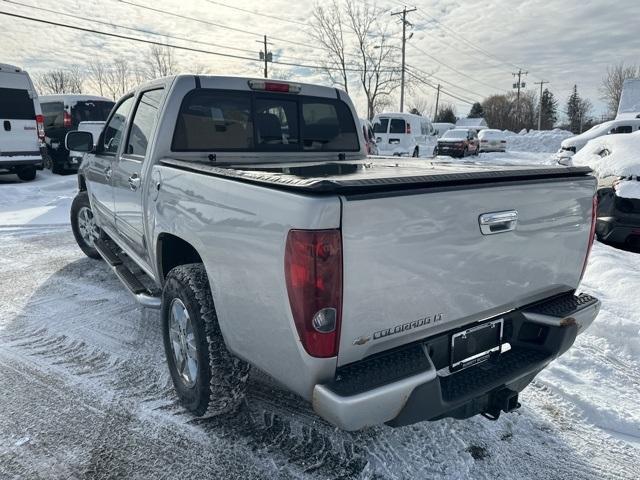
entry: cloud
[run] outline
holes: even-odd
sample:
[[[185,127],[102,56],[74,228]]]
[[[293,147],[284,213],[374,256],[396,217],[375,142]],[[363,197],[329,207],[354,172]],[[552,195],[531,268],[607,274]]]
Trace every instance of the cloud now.
[[[435,0],[417,2],[418,11],[408,15],[416,29],[407,49],[407,63],[447,81],[443,87],[458,96],[475,100],[490,94],[511,89],[513,71],[519,66],[530,72],[526,79],[530,88],[535,88],[533,82],[542,79],[550,81],[549,88],[564,102],[573,84],[601,110],[605,107],[599,100],[598,87],[608,64],[624,61],[630,63],[639,62],[640,41],[633,21],[640,16],[640,1],[626,0],[613,4],[605,0],[526,0],[519,2],[508,0]],[[256,2],[223,0],[211,3],[204,0],[126,0],[150,7],[169,11],[249,32],[244,33],[146,10],[115,0],[61,0],[35,9],[0,0],[0,10],[108,32],[113,32],[202,49],[252,57],[257,61],[238,60],[193,52],[179,51],[176,55],[183,69],[198,64],[206,65],[211,73],[260,76],[262,67],[258,59],[261,35],[268,34],[276,58],[295,63],[319,64],[324,56],[310,36],[310,30],[296,22],[310,20],[314,0]],[[19,65],[35,73],[49,69],[75,65],[85,65],[98,58],[108,61],[120,56],[135,64],[142,64],[148,47],[143,44],[0,16],[0,54],[2,61]],[[191,39],[184,41],[133,32],[46,12],[44,8],[126,26]],[[301,81],[327,83],[327,78],[319,72],[306,68],[271,65],[280,73]],[[434,91],[425,85],[412,89],[412,95],[425,97],[434,102]],[[365,111],[363,95],[353,89],[358,83],[353,79],[352,93],[361,112]],[[378,8],[387,10],[399,8],[400,2],[387,0],[377,2]],[[270,15],[268,17],[224,7],[220,3]],[[193,41],[212,43],[246,50],[245,52],[205,45]],[[465,112],[469,106],[444,96],[443,100],[457,103],[459,112]],[[14,0],[35,7],[37,0]],[[461,71],[472,78],[459,75],[455,70]],[[381,19],[387,18],[389,12],[381,13]]]

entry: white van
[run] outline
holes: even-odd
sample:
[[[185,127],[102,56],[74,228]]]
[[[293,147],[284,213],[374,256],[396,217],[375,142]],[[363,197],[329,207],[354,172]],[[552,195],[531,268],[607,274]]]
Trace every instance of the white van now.
[[[431,122],[428,118],[408,113],[384,113],[375,116],[373,120],[377,146],[380,155],[411,156],[415,157],[424,156],[434,156],[437,144],[437,138]]]
[[[43,118],[35,88],[28,74],[20,68],[12,65],[0,64],[0,172],[16,173],[21,180],[27,181],[35,179],[37,168],[42,168],[42,161],[41,146],[44,139],[44,133]]]
[[[632,118],[628,119],[618,119],[602,123],[594,126],[590,129],[583,133],[566,139],[561,144],[561,149],[560,154],[564,151],[575,153],[582,148],[591,140],[604,135],[613,134],[624,134],[636,132],[640,129],[640,119]]]

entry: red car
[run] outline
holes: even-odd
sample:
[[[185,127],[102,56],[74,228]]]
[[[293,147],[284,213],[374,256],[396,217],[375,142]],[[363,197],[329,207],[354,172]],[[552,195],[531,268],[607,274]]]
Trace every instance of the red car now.
[[[438,139],[437,150],[438,155],[446,155],[454,157],[464,157],[468,155],[478,155],[479,151],[479,142],[477,132],[471,129],[453,129],[447,131],[442,137]]]

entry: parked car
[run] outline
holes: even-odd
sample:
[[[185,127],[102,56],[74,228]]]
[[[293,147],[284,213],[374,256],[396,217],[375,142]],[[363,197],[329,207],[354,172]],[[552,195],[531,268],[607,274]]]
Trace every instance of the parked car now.
[[[633,119],[621,119],[609,121],[596,125],[581,134],[568,138],[562,141],[560,150],[557,154],[567,157],[566,152],[575,153],[581,149],[591,140],[605,135],[616,134],[627,134],[640,130],[640,119]]]
[[[598,189],[597,194],[598,202],[596,234],[601,241],[617,245],[626,245],[640,249],[640,131],[627,135],[608,135],[589,141],[586,146],[573,156],[570,165],[585,166],[592,168],[598,178]]]
[[[480,143],[479,148],[479,152],[505,152],[507,141],[505,133],[503,131],[495,129],[483,129],[478,134],[478,139]]]
[[[409,156],[415,157],[424,156],[431,156],[435,154],[435,150],[437,138],[429,118],[407,113],[386,113],[375,116],[373,120],[374,132],[380,155]]]
[[[22,181],[29,181],[36,178],[36,170],[42,166],[41,144],[44,137],[43,120],[36,90],[27,72],[16,66],[5,64],[0,64],[0,173],[15,173]]]
[[[369,120],[362,118],[359,119],[363,133],[365,141],[366,150],[368,155],[378,155],[378,147],[377,147],[375,135],[373,131],[373,125]]]
[[[455,124],[451,123],[432,123],[433,128],[434,130],[434,134],[439,138],[446,132],[449,130],[456,128]]]
[[[355,109],[347,94],[333,88],[260,79],[183,75],[149,81],[117,102],[95,149],[90,132],[71,132],[65,137],[68,149],[87,152],[78,173],[79,191],[71,206],[71,226],[78,245],[91,258],[103,258],[142,306],[159,309],[169,370],[178,398],[193,415],[217,415],[234,411],[242,401],[251,365],[311,402],[316,413],[342,429],[354,430],[386,422],[396,426],[445,417],[465,418],[481,413],[494,418],[519,407],[518,394],[550,362],[565,351],[596,317],[600,301],[587,295],[575,295],[586,266],[593,234],[595,181],[588,168],[529,167],[402,162],[367,156]]]
[[[79,168],[78,157],[69,155],[69,151],[65,148],[64,141],[66,135],[69,131],[77,130],[80,122],[91,121],[105,121],[115,103],[108,98],[91,95],[65,94],[61,95],[46,95],[39,97],[44,117],[45,139],[47,154],[45,165],[55,173],[62,173],[66,171],[74,171]]]
[[[454,157],[464,157],[468,155],[478,155],[479,151],[479,143],[478,136],[475,130],[465,129],[453,129],[446,132],[437,142],[437,155],[446,155]]]

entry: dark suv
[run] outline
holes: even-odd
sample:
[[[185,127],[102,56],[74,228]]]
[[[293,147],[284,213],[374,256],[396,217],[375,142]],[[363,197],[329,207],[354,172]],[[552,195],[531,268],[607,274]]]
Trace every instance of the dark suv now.
[[[437,148],[437,155],[446,155],[454,157],[463,157],[469,155],[478,155],[479,151],[479,142],[477,132],[472,129],[454,129],[446,131],[443,136],[438,139]]]
[[[620,179],[619,177],[610,177],[600,180],[597,193],[598,201],[596,229],[596,234],[599,240],[616,245],[626,245],[634,249],[640,249],[640,199],[623,197],[616,194],[615,185]],[[633,182],[637,181],[640,185],[640,180],[632,180],[622,179]]]
[[[115,103],[104,97],[88,95],[64,95],[51,95],[39,97],[44,120],[46,151],[45,165],[55,173],[61,173],[67,170],[77,171],[79,164],[78,158],[70,158],[69,152],[64,146],[66,134],[70,131],[77,130],[80,122],[89,121],[105,121]]]

